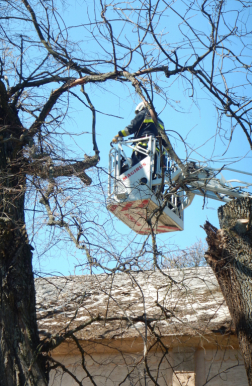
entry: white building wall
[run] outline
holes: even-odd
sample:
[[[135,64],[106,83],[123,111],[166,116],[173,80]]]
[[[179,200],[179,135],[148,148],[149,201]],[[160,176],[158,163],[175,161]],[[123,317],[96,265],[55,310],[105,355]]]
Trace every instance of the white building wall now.
[[[248,383],[245,369],[242,357],[239,350],[231,350],[233,349],[221,350],[217,348],[216,349],[198,350],[196,357],[196,386],[203,386],[207,381],[207,386],[248,386]]]
[[[169,355],[164,355],[160,352],[154,353],[149,357],[147,362],[149,367],[151,376],[161,386],[201,386],[205,385],[212,386],[248,386],[246,374],[241,356],[238,350],[233,350],[229,349],[225,350],[211,349],[206,350],[191,348],[174,348]],[[117,354],[98,354],[86,355],[84,365],[97,386],[117,386],[121,384],[123,386],[148,386],[156,384],[150,378],[144,366],[142,354],[127,354],[119,353]],[[93,384],[87,374],[83,369],[80,356],[59,356],[54,358],[65,365],[67,371],[71,371],[78,380],[83,382],[83,386],[88,386]],[[67,373],[62,374],[62,370],[51,371],[50,386],[76,386],[78,383]]]
[[[111,355],[101,354],[92,354],[92,356],[86,357],[85,365],[94,381],[97,385],[116,386],[125,380],[123,384],[124,386],[131,385],[140,385],[144,386],[153,384],[145,369],[142,355],[132,354],[115,354]],[[147,362],[151,375],[160,386],[172,385],[172,376],[173,374],[169,356],[163,356],[163,354],[159,352],[150,357]],[[74,356],[70,357],[55,357],[56,361],[63,362],[66,369],[71,371],[79,381],[86,381],[82,383],[86,386],[92,385],[92,382],[83,369],[80,356]],[[77,384],[70,375],[66,374],[62,375],[62,371],[51,371],[50,386],[76,386]]]

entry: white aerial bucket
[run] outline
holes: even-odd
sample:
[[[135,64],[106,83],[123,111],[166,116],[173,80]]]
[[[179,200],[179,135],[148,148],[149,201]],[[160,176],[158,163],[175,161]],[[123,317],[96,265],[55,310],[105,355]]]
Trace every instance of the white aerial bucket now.
[[[183,212],[178,210],[177,205],[177,199],[166,203],[164,202],[163,198],[158,198],[153,191],[152,170],[152,157],[147,156],[142,161],[114,179],[113,184],[114,188],[108,199],[107,206],[108,210],[138,234],[149,235],[152,229],[154,233],[163,233],[183,230]]]
[[[238,198],[248,197],[252,198],[252,194],[243,190],[252,186],[250,183],[234,179],[226,181],[222,174],[220,179],[215,177],[223,170],[252,175],[251,173],[228,168],[215,169],[203,164],[188,160],[185,165],[187,172],[183,172],[171,158],[164,169],[163,158],[161,167],[161,150],[156,151],[156,139],[151,136],[141,139],[121,140],[116,147],[111,148],[109,160],[109,177],[107,206],[108,210],[129,227],[139,234],[161,233],[178,231],[184,229],[184,211],[192,202],[195,195],[217,200],[225,203]],[[129,148],[143,154],[144,159],[123,173],[121,165],[122,157],[129,167],[128,157],[123,148]],[[187,186],[185,193],[179,186],[175,189],[177,183]],[[161,149],[165,158],[169,159],[168,151]],[[165,195],[160,193],[161,186],[165,186]],[[145,148],[139,144],[141,140],[146,144]],[[232,186],[235,181],[236,186]]]

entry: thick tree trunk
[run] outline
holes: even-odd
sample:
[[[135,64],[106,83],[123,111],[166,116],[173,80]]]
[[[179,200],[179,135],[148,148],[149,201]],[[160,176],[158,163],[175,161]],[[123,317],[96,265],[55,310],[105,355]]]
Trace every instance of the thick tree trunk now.
[[[229,309],[237,334],[241,351],[243,355],[246,370],[250,386],[252,386],[252,230],[251,226],[252,214],[252,200],[248,198],[245,199],[235,200],[219,208],[218,213],[220,225],[221,229],[218,230],[207,222],[204,226],[207,236],[207,240],[209,248],[205,255],[206,260],[213,270],[215,274]]]
[[[13,117],[14,112],[10,110],[4,98],[4,93],[2,91],[0,101],[0,123],[2,127],[9,127],[0,134],[0,255],[0,283],[1,287],[0,310],[0,386],[44,386],[48,384],[46,368],[46,363],[42,354],[38,351],[39,343],[39,338],[36,321],[35,294],[34,279],[32,269],[32,248],[29,244],[24,221],[24,209],[25,177],[22,166],[27,161],[23,156],[22,148],[17,148],[17,141],[12,141],[11,134],[18,138],[22,132],[17,115]]]
[[[1,290],[0,321],[1,325],[0,334],[0,382],[1,386],[21,386],[26,385],[42,386],[47,385],[45,364],[41,355],[37,350],[39,345],[39,340],[36,322],[34,281],[31,262],[32,258],[31,248],[27,242],[25,228],[21,229],[17,224],[9,223],[0,225],[0,270]]]

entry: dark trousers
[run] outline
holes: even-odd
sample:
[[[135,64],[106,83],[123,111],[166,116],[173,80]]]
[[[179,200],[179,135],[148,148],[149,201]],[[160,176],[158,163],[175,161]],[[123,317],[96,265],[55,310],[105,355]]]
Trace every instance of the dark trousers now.
[[[147,156],[137,151],[133,151],[131,158],[132,158],[132,167],[134,166],[146,157]]]
[[[147,156],[139,152],[135,151],[133,151],[132,155],[131,159],[132,157],[132,166],[134,166],[146,157]],[[155,178],[157,162],[157,154],[155,154],[154,165],[154,169],[153,178]]]

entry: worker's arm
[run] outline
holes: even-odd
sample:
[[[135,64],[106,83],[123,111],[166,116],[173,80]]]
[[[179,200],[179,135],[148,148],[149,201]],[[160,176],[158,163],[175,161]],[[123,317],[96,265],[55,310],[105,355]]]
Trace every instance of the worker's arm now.
[[[126,128],[118,132],[118,136],[123,137],[125,137],[135,133],[140,129],[145,117],[147,111],[143,110],[142,111],[138,113],[128,126],[124,127]]]
[[[144,109],[143,111],[139,112],[131,122],[131,123],[122,130],[118,132],[118,133],[112,140],[113,143],[117,143],[119,139],[119,137],[125,137],[135,133],[138,131],[140,131],[141,126],[145,118],[146,113]]]

